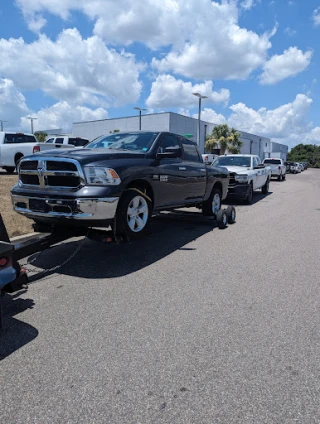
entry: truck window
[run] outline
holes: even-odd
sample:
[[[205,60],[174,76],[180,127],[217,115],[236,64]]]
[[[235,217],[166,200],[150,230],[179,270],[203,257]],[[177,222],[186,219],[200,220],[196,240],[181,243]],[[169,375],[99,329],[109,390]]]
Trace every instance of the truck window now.
[[[56,144],[63,144],[64,138],[56,138],[55,143]]]
[[[54,142],[54,138],[49,138],[51,139],[46,140],[46,143],[53,143]]]
[[[184,153],[184,159],[187,161],[198,162],[202,162],[202,159],[200,159],[197,148],[195,144],[195,143],[190,140],[182,138],[182,142]]]
[[[5,144],[9,144],[28,143],[36,143],[36,140],[34,136],[22,134],[16,133],[18,134],[5,134],[4,143]]]
[[[253,157],[253,167],[254,167],[258,166],[259,162],[257,158],[255,157]]]
[[[281,165],[281,160],[275,159],[265,159],[264,162],[264,164]]]
[[[158,153],[165,153],[165,150],[168,148],[178,148],[180,147],[180,143],[179,142],[178,137],[173,134],[165,134],[162,138],[158,149]]]

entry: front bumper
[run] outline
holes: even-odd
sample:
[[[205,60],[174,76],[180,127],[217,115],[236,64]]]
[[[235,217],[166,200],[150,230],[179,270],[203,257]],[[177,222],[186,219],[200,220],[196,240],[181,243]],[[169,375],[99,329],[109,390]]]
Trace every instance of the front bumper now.
[[[98,223],[104,221],[111,221],[115,216],[119,198],[117,197],[95,198],[74,198],[72,199],[35,197],[15,194],[11,194],[12,201],[14,210],[19,213],[25,216],[36,220],[49,222],[52,220],[57,221],[61,220],[83,222]]]
[[[249,190],[249,184],[242,184],[233,185],[228,187],[228,198],[247,198]]]

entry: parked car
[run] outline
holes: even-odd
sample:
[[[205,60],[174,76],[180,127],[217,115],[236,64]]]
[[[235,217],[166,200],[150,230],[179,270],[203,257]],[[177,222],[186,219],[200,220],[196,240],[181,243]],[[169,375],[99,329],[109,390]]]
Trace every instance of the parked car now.
[[[246,200],[249,205],[252,201],[254,191],[261,188],[263,193],[267,194],[269,190],[269,184],[271,177],[271,167],[263,164],[258,156],[250,155],[235,154],[233,155],[228,155],[220,156],[213,162],[212,167],[225,167],[229,172],[230,177],[228,191],[228,198],[237,198]]]
[[[286,169],[287,171],[286,165],[285,165],[283,160],[278,158],[265,158],[262,163],[271,167],[271,177],[275,177],[280,181],[285,180],[286,176]]]
[[[49,138],[44,142],[47,144],[54,144],[59,145],[55,147],[60,147],[60,145],[72,145],[76,147],[82,147],[86,146],[89,142],[89,141],[90,140],[79,137],[61,136],[56,136]]]
[[[286,163],[287,173],[291,173],[296,174],[298,171],[298,167],[296,162],[293,162],[289,161],[287,162]]]
[[[296,165],[297,173],[301,173],[303,169],[302,165],[300,163],[296,162]]]
[[[22,159],[19,168],[19,182],[10,190],[15,211],[43,225],[58,226],[107,227],[111,225],[116,235],[133,237],[144,231],[151,215],[155,212],[183,207],[200,207],[205,216],[215,216],[226,226],[226,212],[220,209],[222,200],[226,198],[229,180],[228,170],[221,168],[205,166],[196,144],[192,141],[179,135],[168,132],[139,131],[135,132],[114,133],[91,143],[84,149],[62,150],[51,151],[49,155],[37,154]],[[105,147],[110,141],[111,147]]]

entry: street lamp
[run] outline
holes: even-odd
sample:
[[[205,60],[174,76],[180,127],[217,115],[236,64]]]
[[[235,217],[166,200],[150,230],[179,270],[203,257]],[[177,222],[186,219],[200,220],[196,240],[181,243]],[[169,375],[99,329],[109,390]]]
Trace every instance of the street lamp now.
[[[39,118],[31,117],[27,117],[27,119],[31,120],[31,132],[33,135],[33,121]]]
[[[1,124],[1,133],[3,130],[3,123],[5,122],[9,122],[5,120],[0,120]]]
[[[204,152],[204,146],[201,146],[200,143],[200,126],[201,108],[201,100],[209,97],[202,95],[199,93],[194,93],[192,94],[199,98],[198,118],[198,145],[202,153],[203,150]]]
[[[135,110],[139,110],[139,130],[141,130],[141,121],[142,111],[146,111],[148,109],[138,107],[134,107]]]

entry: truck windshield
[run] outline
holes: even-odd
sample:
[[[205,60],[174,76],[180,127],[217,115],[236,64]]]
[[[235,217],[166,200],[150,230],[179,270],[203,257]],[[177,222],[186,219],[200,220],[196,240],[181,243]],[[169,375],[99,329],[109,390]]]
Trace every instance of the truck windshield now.
[[[131,132],[129,133],[115,133],[111,135],[106,136],[102,136],[93,141],[86,146],[86,148],[101,148],[121,150],[129,150],[133,151],[146,152],[150,149],[152,145],[159,133],[152,132],[136,133]]]
[[[280,165],[281,165],[281,161],[280,160],[272,159],[265,159],[264,162],[264,164]]]
[[[218,158],[214,161],[212,165],[215,166],[235,166],[250,167],[251,161],[251,157],[235,156],[224,156]]]

